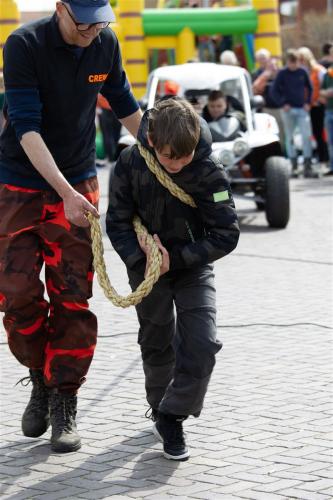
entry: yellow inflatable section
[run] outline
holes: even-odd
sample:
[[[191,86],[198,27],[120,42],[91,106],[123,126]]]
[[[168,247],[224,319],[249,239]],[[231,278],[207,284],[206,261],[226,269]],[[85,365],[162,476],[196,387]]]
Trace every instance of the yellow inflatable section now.
[[[272,56],[277,58],[281,58],[282,54],[279,13],[279,4],[278,0],[253,0],[253,7],[257,10],[259,22],[257,31],[254,36],[255,40],[254,46],[256,51],[262,48],[269,50]]]
[[[214,32],[229,35],[241,35],[245,47],[248,43],[246,34],[252,34],[254,43],[254,51],[264,47],[268,49],[274,57],[281,58],[281,44],[278,0],[252,0],[252,7],[247,0],[224,0],[224,8],[208,9],[171,9],[163,10],[164,0],[159,0],[157,9],[144,9],[144,0],[118,0],[115,10],[117,23],[111,27],[119,37],[122,49],[123,62],[135,95],[138,99],[145,93],[145,84],[148,73],[148,54],[150,50],[163,49],[174,49],[177,64],[181,64],[193,58],[195,54],[195,34],[210,34],[214,24]],[[253,65],[253,51],[247,47],[248,58],[252,58]],[[206,33],[199,32],[205,19]],[[190,17],[201,16],[199,21],[193,18],[191,27]],[[188,25],[182,20],[187,16]],[[248,22],[247,28],[240,29]],[[252,25],[256,16],[256,26]],[[171,25],[174,25],[174,29],[170,29]]]
[[[116,16],[117,22],[111,26],[118,37],[121,47],[124,66],[128,75],[135,96],[139,98],[144,94],[148,75],[148,50],[153,49],[175,49],[176,63],[180,64],[192,58],[195,52],[195,45],[194,32],[186,24],[179,33],[144,33],[148,24],[143,22],[149,13],[144,8],[144,0],[117,0],[111,0]],[[252,0],[252,7],[257,12],[258,25],[254,32],[254,49],[267,48],[273,56],[281,58],[281,45],[279,15],[279,0]],[[15,0],[0,0],[0,73],[3,66],[2,49],[7,38],[12,31],[18,27],[20,20],[19,11]],[[225,0],[225,9],[214,9],[216,15],[220,11],[244,7],[244,16],[248,2],[243,0]],[[172,14],[176,9],[163,12],[163,9],[155,9],[163,15],[163,20]],[[163,0],[159,0],[159,6],[163,5]],[[200,11],[204,14],[204,9],[194,9]],[[221,24],[221,33],[224,28]]]
[[[20,22],[20,16],[18,8],[16,2],[13,0],[0,0],[0,73],[3,69],[3,48],[6,40],[10,33],[18,27]]]

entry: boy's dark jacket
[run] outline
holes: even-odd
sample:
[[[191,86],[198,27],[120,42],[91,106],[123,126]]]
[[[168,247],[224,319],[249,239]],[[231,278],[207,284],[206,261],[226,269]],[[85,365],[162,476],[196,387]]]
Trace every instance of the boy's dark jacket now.
[[[180,201],[161,185],[153,173],[149,170],[135,145],[123,151],[118,159],[111,182],[110,201],[106,219],[107,233],[115,249],[129,269],[140,273],[144,272],[146,258],[139,245],[133,227],[132,221],[135,214],[139,215],[150,234],[158,234],[170,257],[170,270],[190,268],[200,266],[216,260],[231,252],[237,245],[239,234],[237,217],[228,180],[221,164],[211,157],[211,134],[203,119],[201,125],[201,135],[192,162],[179,173],[170,175],[174,182],[194,198],[197,208],[193,208]],[[147,141],[148,111],[143,117],[137,140],[154,154]],[[224,201],[214,201],[214,193],[219,193],[228,191],[228,199]],[[215,199],[227,197],[225,192],[223,195],[215,195]]]

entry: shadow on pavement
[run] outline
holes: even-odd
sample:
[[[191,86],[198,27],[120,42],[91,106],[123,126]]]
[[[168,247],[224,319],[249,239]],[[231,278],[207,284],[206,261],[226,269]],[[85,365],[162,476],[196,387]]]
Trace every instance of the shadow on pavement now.
[[[243,233],[263,233],[265,234],[273,232],[282,231],[285,229],[272,228],[267,225],[267,226],[253,224],[248,222],[248,219],[245,223],[241,218],[239,218],[240,226],[240,232]]]
[[[23,473],[10,476],[6,484],[2,483],[0,490],[0,495],[5,495],[9,487],[14,484],[27,492],[31,491],[31,498],[43,493],[51,495],[58,492],[58,488],[53,487],[61,483],[65,488],[78,487],[90,492],[95,491],[95,498],[105,498],[130,491],[141,491],[158,489],[167,483],[179,466],[179,462],[175,462],[165,459],[162,455],[162,451],[151,450],[151,446],[155,445],[156,440],[151,432],[139,431],[137,435],[127,438],[98,454],[91,456],[79,462],[80,455],[89,453],[89,446],[84,446],[80,452],[68,454],[53,454],[48,444],[39,444],[31,448],[31,442],[15,446],[14,454],[6,454],[15,460],[15,466]],[[46,461],[51,454],[59,458],[59,466],[64,467],[68,464],[68,472],[62,472],[44,480],[35,476],[29,481],[29,472],[37,471],[42,475],[43,471],[47,472]],[[11,500],[22,498],[22,491],[10,495]],[[72,462],[62,463],[62,457],[72,457]],[[29,469],[17,467],[21,462],[23,466],[26,460]],[[41,464],[45,464],[45,468],[33,467]],[[36,484],[25,485],[35,479]],[[53,462],[50,469],[57,467]],[[147,447],[142,452],[142,446]],[[24,480],[20,481],[20,475]]]
[[[85,415],[92,411],[96,411],[95,405],[101,401],[103,401],[106,395],[107,394],[111,394],[124,379],[124,377],[134,369],[141,361],[141,356],[140,354],[136,356],[137,357],[126,366],[123,371],[113,377],[110,381],[106,387],[104,387],[95,393],[93,397],[89,397],[89,395],[84,392],[80,393],[80,403],[79,410],[80,414]],[[86,402],[86,404],[83,403]]]
[[[266,234],[271,232],[280,231],[281,229],[272,228],[268,226],[265,216],[264,212],[259,212],[255,208],[251,209],[241,209],[237,210],[239,221],[241,234],[243,232],[260,233],[264,233]]]
[[[66,488],[77,487],[96,492],[95,498],[104,498],[131,490],[157,489],[166,484],[180,463],[166,460],[162,455],[162,443],[159,451],[151,450],[156,443],[156,439],[151,431],[139,431],[135,436],[127,437],[109,448],[105,447],[101,453],[95,454],[96,450],[93,440],[86,444],[83,437],[83,448],[78,453],[63,454],[53,453],[50,447],[49,441],[43,438],[37,441],[33,439],[22,441],[18,435],[18,442],[0,449],[0,456],[11,458],[9,462],[4,462],[4,466],[11,467],[11,461],[13,469],[8,471],[8,477],[0,487],[0,496],[5,495],[7,490],[12,485],[23,488],[26,492],[31,490],[31,497],[47,492],[51,494],[57,492],[59,483],[64,484]],[[91,397],[87,394],[82,395],[79,412],[86,417],[91,411],[96,411],[96,405],[105,399],[106,394],[110,395],[124,378],[142,360],[139,355],[125,367],[123,371],[111,379],[108,384]],[[68,471],[58,474],[51,474],[58,466],[62,468],[67,467]],[[22,491],[11,494],[10,499],[22,499]],[[57,459],[47,464],[48,459],[51,455]],[[53,475],[43,481],[43,473]],[[30,473],[40,474],[40,479],[35,474],[29,480]],[[98,496],[99,489],[103,490],[103,497]],[[70,462],[64,457],[72,457]],[[120,491],[114,491],[118,485]],[[110,488],[110,494],[106,491]]]
[[[13,467],[18,468],[11,476],[8,472],[8,476],[6,479],[2,478],[0,486],[0,497],[6,494],[6,492],[11,485],[16,485],[20,477],[21,476],[28,480],[27,474],[28,470],[24,468],[25,464],[29,467],[38,464],[44,464],[52,453],[50,447],[49,443],[40,443],[40,440],[37,445],[35,440],[28,440],[30,441],[19,442],[10,447],[7,446],[0,448],[0,456],[9,458],[14,462]],[[5,462],[3,465],[11,468],[11,463]],[[14,473],[19,470],[23,472],[20,474]],[[21,495],[21,491],[19,494],[13,496]]]

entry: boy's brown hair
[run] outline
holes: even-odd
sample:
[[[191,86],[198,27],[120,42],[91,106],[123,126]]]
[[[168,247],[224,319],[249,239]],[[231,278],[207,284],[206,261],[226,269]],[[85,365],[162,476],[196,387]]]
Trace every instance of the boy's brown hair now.
[[[215,101],[219,99],[225,99],[225,94],[220,90],[213,90],[209,93],[208,97],[208,101],[213,102],[211,101]]]
[[[155,148],[158,152],[162,151],[165,145],[170,145],[170,159],[176,159],[190,155],[194,150],[198,143],[200,135],[200,121],[198,115],[191,105],[185,100],[178,98],[169,98],[158,101],[153,108],[149,111],[148,124],[148,134]]]
[[[298,53],[296,49],[291,48],[286,51],[286,62],[296,63],[298,60]]]

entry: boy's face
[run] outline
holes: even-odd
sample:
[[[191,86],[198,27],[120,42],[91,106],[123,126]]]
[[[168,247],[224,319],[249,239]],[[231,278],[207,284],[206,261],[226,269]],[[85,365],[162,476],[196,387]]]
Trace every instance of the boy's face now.
[[[168,173],[173,174],[179,173],[181,170],[191,162],[194,156],[195,151],[188,155],[180,158],[175,159],[175,158],[171,159],[170,156],[171,150],[169,145],[165,145],[161,151],[157,151],[154,146],[148,134],[148,140],[149,144],[154,150],[157,158],[159,162],[165,169]]]
[[[290,71],[296,71],[299,67],[300,66],[299,59],[295,60],[297,61],[291,60],[287,60],[287,66]]]
[[[222,98],[219,98],[213,101],[208,100],[207,106],[210,115],[213,120],[217,120],[220,117],[226,112],[227,106],[226,99]]]

